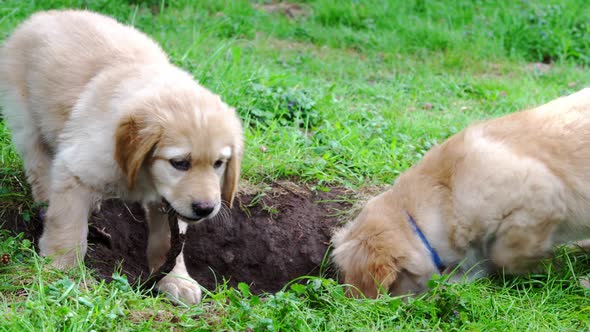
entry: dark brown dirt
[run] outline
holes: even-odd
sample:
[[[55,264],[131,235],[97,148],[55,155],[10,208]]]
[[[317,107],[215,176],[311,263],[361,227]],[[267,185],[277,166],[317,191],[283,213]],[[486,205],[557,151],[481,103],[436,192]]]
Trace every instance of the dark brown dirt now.
[[[237,198],[230,218],[223,221],[208,221],[189,227],[186,237],[185,258],[190,275],[206,288],[211,290],[225,279],[233,287],[239,282],[250,284],[252,292],[275,292],[295,278],[306,275],[319,275],[319,267],[327,250],[332,230],[339,222],[337,215],[349,210],[351,193],[343,189],[333,188],[329,192],[315,191],[283,181],[255,194],[242,193]],[[90,221],[89,246],[86,262],[101,277],[109,280],[114,270],[118,269],[128,276],[131,283],[140,278],[146,280],[148,271],[146,254],[147,229],[142,209],[136,204],[125,204],[116,200],[103,202],[100,212],[95,213]],[[2,227],[18,232],[25,232],[28,238],[36,242],[41,233],[42,227],[39,218],[26,222],[19,216],[12,215],[4,218]]]

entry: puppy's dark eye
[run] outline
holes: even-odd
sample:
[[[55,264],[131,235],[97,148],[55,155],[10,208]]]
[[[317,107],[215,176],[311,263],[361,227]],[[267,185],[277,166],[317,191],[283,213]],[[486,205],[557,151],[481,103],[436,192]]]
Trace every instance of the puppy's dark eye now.
[[[220,168],[223,164],[224,162],[221,160],[217,160],[213,165],[214,168],[216,169]]]
[[[190,169],[191,165],[190,161],[186,159],[172,159],[171,158],[170,163],[175,169],[183,171],[188,171],[186,170]]]

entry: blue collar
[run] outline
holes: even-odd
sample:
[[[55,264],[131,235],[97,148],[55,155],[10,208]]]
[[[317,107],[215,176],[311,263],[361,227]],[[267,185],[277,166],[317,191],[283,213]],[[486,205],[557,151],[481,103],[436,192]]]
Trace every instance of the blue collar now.
[[[406,212],[408,218],[407,219],[409,223],[412,227],[414,232],[416,233],[430,253],[432,260],[434,264],[441,273],[444,270],[445,266],[434,248],[432,247],[427,239],[418,226],[413,218],[410,214]]]

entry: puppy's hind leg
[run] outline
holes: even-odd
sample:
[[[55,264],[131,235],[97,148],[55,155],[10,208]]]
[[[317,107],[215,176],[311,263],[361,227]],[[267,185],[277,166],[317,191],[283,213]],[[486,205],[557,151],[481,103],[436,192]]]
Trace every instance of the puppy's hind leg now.
[[[26,104],[21,98],[15,96],[16,92],[11,92],[3,95],[3,103],[5,120],[11,132],[13,143],[23,160],[28,183],[31,185],[33,198],[37,202],[48,202],[51,179],[50,173],[52,158],[49,146],[44,141],[39,130],[36,126],[31,111]]]
[[[513,212],[503,220],[501,225],[496,233],[495,240],[489,245],[489,257],[495,266],[510,274],[520,274],[535,271],[541,268],[539,264],[541,260],[550,256],[553,246],[552,235],[557,222],[551,218],[530,212],[525,209],[520,209]]]
[[[49,199],[50,185],[51,180],[50,173],[51,158],[46,146],[38,134],[32,136],[30,141],[23,156],[25,167],[25,171],[27,176],[27,180],[31,186],[34,201],[39,202],[48,203]]]
[[[200,302],[202,293],[200,286],[195,280],[191,278],[187,270],[184,260],[184,254],[182,250],[176,258],[176,263],[172,271],[158,282],[156,286],[159,291],[163,292],[174,301],[186,304],[195,304]],[[149,267],[151,272],[156,271],[161,265],[165,263],[167,253],[171,246],[170,241],[171,236],[168,222],[167,215],[159,210],[159,204],[149,204],[147,207],[147,218],[149,231],[147,253]],[[179,231],[185,235],[188,225],[179,220]]]

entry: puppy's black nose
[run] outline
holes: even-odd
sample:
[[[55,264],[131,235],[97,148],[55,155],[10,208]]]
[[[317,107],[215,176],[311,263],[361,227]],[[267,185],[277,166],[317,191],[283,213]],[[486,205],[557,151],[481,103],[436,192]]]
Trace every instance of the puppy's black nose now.
[[[193,203],[192,204],[192,208],[195,215],[201,218],[205,217],[209,215],[213,212],[215,206],[214,203],[210,202],[195,202]]]

